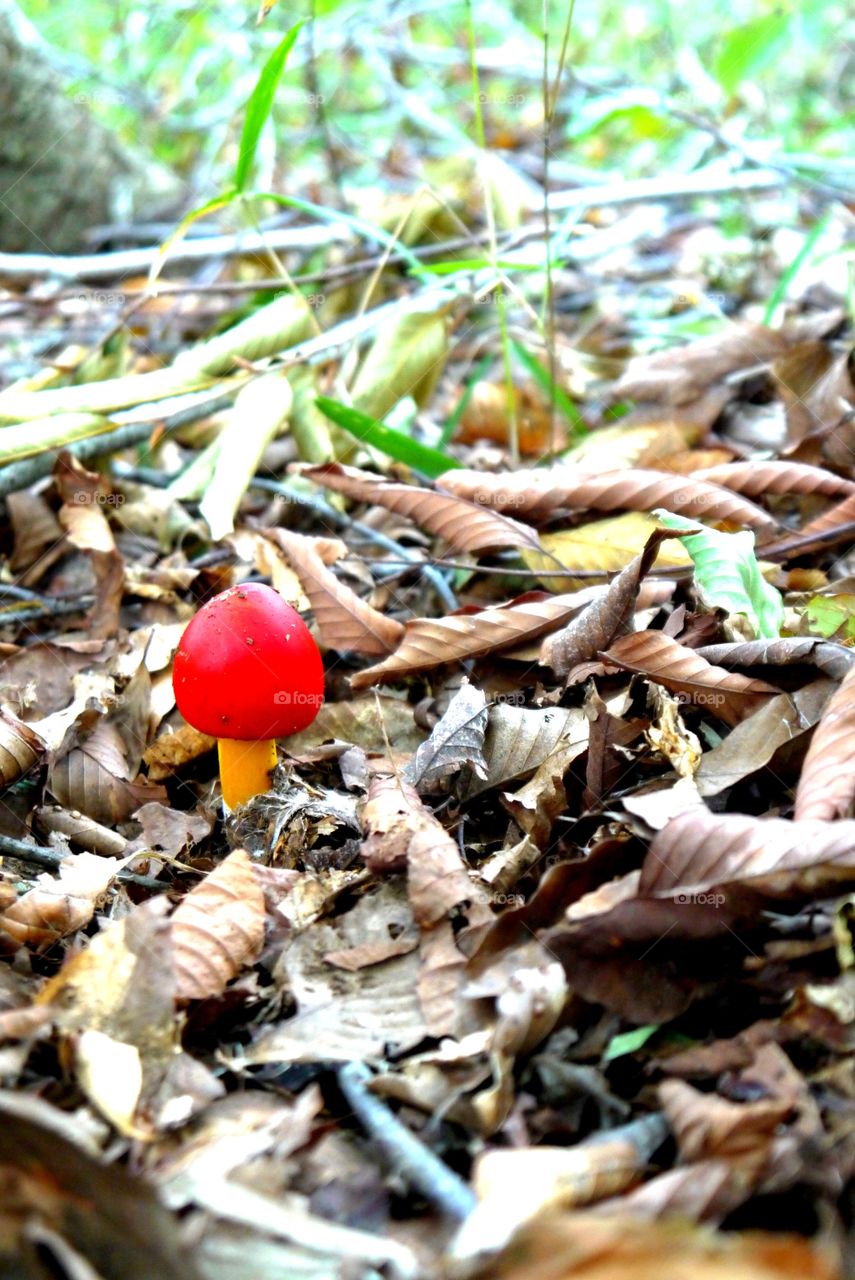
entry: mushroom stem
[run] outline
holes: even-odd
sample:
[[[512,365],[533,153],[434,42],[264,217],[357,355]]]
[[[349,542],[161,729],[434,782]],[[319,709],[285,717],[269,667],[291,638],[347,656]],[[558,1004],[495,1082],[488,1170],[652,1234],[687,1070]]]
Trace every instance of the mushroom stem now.
[[[224,803],[230,809],[245,803],[254,796],[270,789],[270,774],[277,762],[276,742],[273,738],[258,741],[234,739],[218,739],[218,749],[221,783]]]

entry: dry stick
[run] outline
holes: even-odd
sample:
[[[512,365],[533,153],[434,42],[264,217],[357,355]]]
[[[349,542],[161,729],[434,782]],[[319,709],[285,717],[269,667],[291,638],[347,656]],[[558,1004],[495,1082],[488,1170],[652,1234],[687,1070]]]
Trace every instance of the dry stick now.
[[[389,1109],[382,1101],[370,1093],[367,1087],[373,1077],[369,1069],[362,1062],[351,1062],[341,1067],[338,1077],[340,1088],[355,1114],[385,1157],[392,1169],[403,1176],[407,1182],[450,1218],[460,1222],[468,1217],[477,1204],[476,1197],[468,1185],[414,1135]]]
[[[113,430],[56,448],[34,457],[11,464],[0,470],[0,499],[27,487],[50,475],[60,452],[68,451],[81,461],[88,461],[107,453],[137,445],[147,440],[157,428],[162,428],[165,433],[194,422],[204,417],[229,407],[234,399],[233,394],[220,395],[188,407],[159,419],[128,423]]]
[[[785,174],[767,169],[746,169],[731,173],[703,170],[692,174],[602,183],[548,195],[548,206],[551,212],[651,201],[671,200],[698,195],[712,195],[780,187],[786,183]],[[71,279],[114,279],[121,276],[145,273],[161,251],[160,245],[101,254],[67,255],[0,253],[0,277],[24,279],[61,276]],[[284,252],[291,249],[304,251],[328,246],[332,240],[350,241],[353,237],[332,225],[304,226],[266,233],[265,237],[240,233],[185,240],[171,250],[170,266],[220,256],[226,257],[265,253],[268,246]]]
[[[20,861],[54,870],[59,869],[63,861],[71,855],[42,846],[31,845],[23,841],[7,836],[0,835],[0,856],[12,857]],[[121,869],[117,874],[118,882],[127,883],[158,892],[164,892],[170,889],[170,885],[153,877],[140,875]]]

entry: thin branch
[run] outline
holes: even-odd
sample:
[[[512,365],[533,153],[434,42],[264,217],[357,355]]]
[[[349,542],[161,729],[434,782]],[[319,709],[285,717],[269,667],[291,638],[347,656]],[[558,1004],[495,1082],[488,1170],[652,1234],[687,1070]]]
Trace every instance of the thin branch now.
[[[389,1109],[383,1102],[367,1090],[372,1077],[370,1070],[362,1062],[351,1062],[341,1067],[338,1078],[340,1087],[349,1104],[375,1144],[379,1147],[390,1167],[450,1218],[460,1222],[468,1217],[477,1204],[475,1196],[467,1184],[413,1134]]]

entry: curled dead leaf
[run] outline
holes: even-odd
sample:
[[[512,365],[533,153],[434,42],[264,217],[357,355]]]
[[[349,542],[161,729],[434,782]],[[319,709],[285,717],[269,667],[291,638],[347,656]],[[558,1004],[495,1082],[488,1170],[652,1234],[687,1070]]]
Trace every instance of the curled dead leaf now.
[[[609,663],[644,675],[673,692],[684,695],[693,702],[707,708],[727,723],[734,724],[751,713],[768,698],[779,693],[778,689],[764,681],[749,678],[713,665],[697,651],[681,645],[660,631],[642,631],[619,637],[601,657]]]
[[[387,659],[351,677],[351,687],[358,691],[395,676],[404,675],[510,647],[541,636],[560,624],[591,599],[593,593],[582,591],[547,598],[540,593],[530,593],[501,606],[490,607],[474,613],[453,614],[439,619],[420,618],[407,622],[399,647]]]
[[[46,745],[36,732],[23,722],[9,712],[0,708],[0,789],[11,785],[41,763],[45,756]]]
[[[315,546],[317,540],[282,529],[272,529],[266,535],[282,549],[296,572],[311,603],[323,643],[329,648],[375,655],[389,653],[400,641],[404,633],[403,624],[373,608],[337,577],[327,566]]]
[[[265,916],[264,896],[247,853],[240,848],[233,852],[182,900],[170,920],[177,1000],[203,999],[221,994],[227,984],[258,957],[264,940]]]
[[[855,667],[853,667],[827,703],[806,754],[796,793],[794,815],[796,819],[832,819],[850,815],[855,791]]]
[[[452,550],[464,553],[515,547],[538,547],[538,537],[534,530],[510,518],[463,498],[411,485],[391,482],[369,472],[333,463],[322,466],[302,467],[301,473],[316,482],[359,501],[377,504],[412,520],[421,527],[442,538]]]
[[[460,469],[448,472],[442,478],[443,486],[457,496],[499,511],[513,511],[536,521],[548,519],[563,510],[635,511],[648,512],[660,506],[691,518],[730,522],[758,530],[773,531],[777,526],[776,521],[760,507],[730,490],[696,477],[639,468],[593,474],[581,468],[563,466],[541,471],[534,470],[491,474]]]

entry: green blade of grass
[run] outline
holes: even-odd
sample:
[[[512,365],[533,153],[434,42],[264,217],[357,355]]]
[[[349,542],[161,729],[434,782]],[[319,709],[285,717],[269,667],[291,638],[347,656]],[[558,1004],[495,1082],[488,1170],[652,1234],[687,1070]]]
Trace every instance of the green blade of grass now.
[[[443,451],[453,437],[458,425],[473,394],[475,388],[492,362],[492,355],[488,355],[481,360],[472,373],[467,382],[462,396],[444,425],[439,441],[439,448]]]
[[[809,258],[818,241],[824,233],[830,221],[830,214],[826,214],[823,218],[819,219],[806,237],[799,251],[789,266],[781,275],[767,303],[763,317],[763,325],[771,326],[778,307],[783,301],[795,277]]]
[[[303,25],[301,20],[292,26],[266,62],[247,104],[240,142],[239,153],[234,174],[234,189],[239,194],[244,192],[253,166],[261,134],[271,111],[276,91],[288,58]]]
[[[588,435],[589,429],[575,405],[565,391],[554,382],[546,368],[525,348],[516,339],[511,339],[511,344],[517,356],[540,387],[547,395],[555,406],[565,417],[570,424],[572,437],[576,438]]]
[[[447,471],[462,466],[457,460],[446,456],[438,450],[425,445],[355,409],[325,397],[318,397],[315,402],[318,408],[333,422],[347,431],[361,442],[378,450],[397,461],[402,462],[426,477],[435,478]]]
[[[453,274],[460,271],[470,271],[494,268],[514,272],[520,271],[529,272],[534,272],[543,270],[542,263],[530,263],[507,260],[499,260],[495,263],[485,258],[473,258],[456,260],[435,262],[426,265],[425,270],[433,274],[443,276]]]

